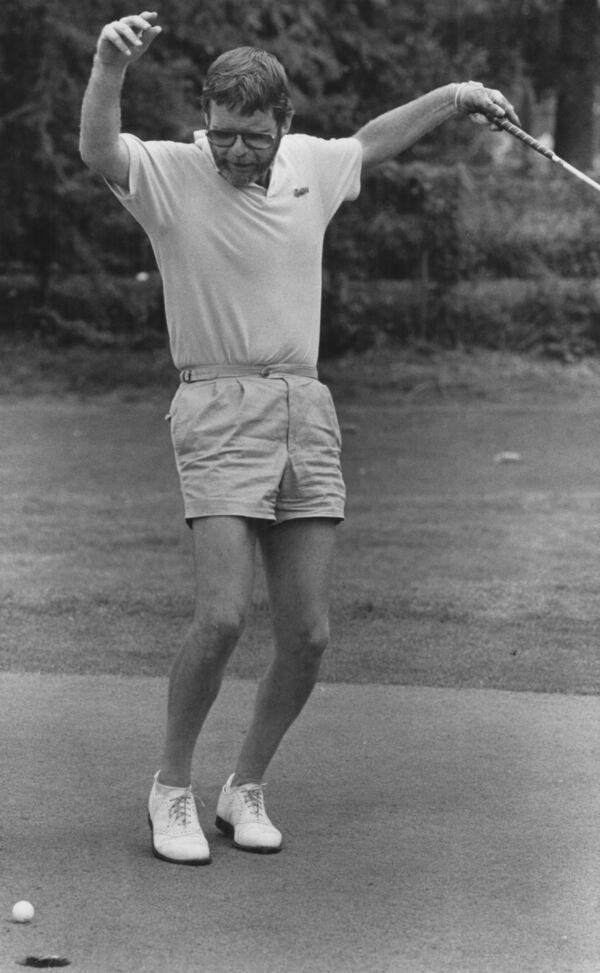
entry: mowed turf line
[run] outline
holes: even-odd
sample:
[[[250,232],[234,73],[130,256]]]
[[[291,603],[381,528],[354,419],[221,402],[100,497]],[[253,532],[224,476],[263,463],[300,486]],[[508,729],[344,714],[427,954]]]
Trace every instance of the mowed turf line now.
[[[349,499],[346,523],[340,527],[330,646],[321,671],[324,680],[594,693],[600,690],[600,661],[597,657],[597,555],[600,538],[600,410],[595,397],[545,393],[542,399],[512,397],[510,387],[492,399],[448,395],[424,403],[400,390],[338,397]],[[189,620],[192,606],[192,561],[164,417],[170,397],[154,389],[128,402],[114,393],[80,401],[76,397],[16,398],[0,398],[1,497],[0,668],[11,670],[166,675]],[[268,610],[259,566],[252,618],[227,672],[253,678],[263,669],[271,650]],[[497,462],[503,450],[521,454],[520,462]]]

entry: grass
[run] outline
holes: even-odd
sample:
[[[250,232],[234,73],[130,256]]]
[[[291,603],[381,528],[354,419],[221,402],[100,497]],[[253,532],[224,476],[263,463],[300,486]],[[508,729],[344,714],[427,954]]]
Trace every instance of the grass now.
[[[600,664],[597,658],[597,558],[600,499],[598,449],[600,368],[594,360],[567,366],[500,354],[373,354],[323,365],[322,374],[334,389],[345,439],[345,470],[349,497],[347,521],[341,526],[332,619],[333,640],[321,673],[326,680],[589,693],[600,691]],[[12,350],[14,368],[5,368],[0,406],[1,469],[0,668],[30,671],[166,675],[192,612],[191,556],[164,417],[175,382],[165,356],[72,353],[28,361]],[[229,673],[254,679],[271,652],[268,608],[259,564],[251,622],[230,666]],[[499,453],[520,453],[519,462],[499,462]]]

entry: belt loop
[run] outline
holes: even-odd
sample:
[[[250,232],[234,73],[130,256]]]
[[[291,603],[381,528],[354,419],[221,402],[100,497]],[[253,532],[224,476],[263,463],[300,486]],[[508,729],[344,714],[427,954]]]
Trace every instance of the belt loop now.
[[[187,369],[181,372],[181,381],[187,383],[191,383],[192,379],[192,371],[191,369]]]

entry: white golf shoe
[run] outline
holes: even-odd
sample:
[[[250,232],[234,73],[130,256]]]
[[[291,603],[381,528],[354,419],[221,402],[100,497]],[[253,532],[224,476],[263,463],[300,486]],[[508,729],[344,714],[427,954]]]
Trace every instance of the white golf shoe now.
[[[159,783],[156,773],[148,804],[148,816],[152,834],[153,856],[168,862],[189,865],[204,865],[210,863],[210,850],[199,821],[194,796],[190,787],[184,788],[168,787]]]
[[[280,852],[282,845],[282,835],[273,825],[267,816],[264,803],[263,784],[253,783],[244,784],[236,787],[231,786],[234,775],[232,774],[222,789],[217,804],[216,826],[225,834],[232,837],[234,846],[239,849],[256,853],[266,854]]]

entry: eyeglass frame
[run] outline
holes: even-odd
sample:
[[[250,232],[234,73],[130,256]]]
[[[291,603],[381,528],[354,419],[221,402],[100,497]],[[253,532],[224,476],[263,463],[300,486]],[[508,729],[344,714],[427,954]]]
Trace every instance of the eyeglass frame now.
[[[262,132],[241,131],[226,129],[207,129],[206,136],[209,142],[217,148],[226,149],[232,148],[236,142],[239,135],[245,147],[253,151],[267,151],[272,148],[276,141],[277,136],[270,133]],[[228,144],[219,144],[210,137],[215,133],[226,136],[233,136],[232,141]],[[269,140],[269,144],[259,147],[248,143],[247,138],[258,137]]]

